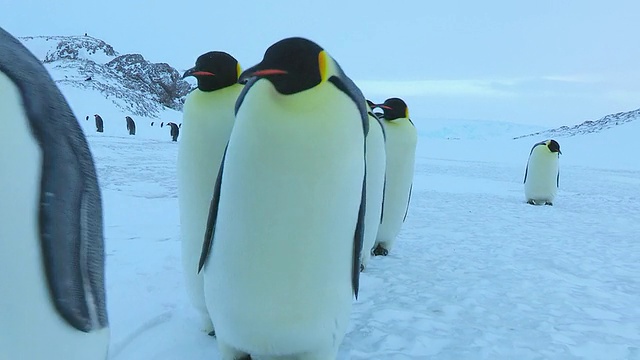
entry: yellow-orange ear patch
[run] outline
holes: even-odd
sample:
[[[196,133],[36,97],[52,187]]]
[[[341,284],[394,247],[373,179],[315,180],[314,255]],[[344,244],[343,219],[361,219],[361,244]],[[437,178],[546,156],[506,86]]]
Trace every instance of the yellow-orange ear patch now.
[[[242,69],[238,61],[237,66],[237,78],[238,80],[242,72]]]
[[[407,106],[405,109],[405,118],[409,118],[409,111]]]
[[[326,81],[328,78],[328,55],[323,49],[318,55],[319,72],[320,72],[322,82]]]

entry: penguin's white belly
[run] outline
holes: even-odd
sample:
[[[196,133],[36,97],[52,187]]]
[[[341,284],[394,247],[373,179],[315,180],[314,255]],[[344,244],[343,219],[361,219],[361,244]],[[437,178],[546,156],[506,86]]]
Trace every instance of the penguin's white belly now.
[[[382,243],[387,250],[391,248],[401,229],[407,209],[413,179],[415,158],[415,151],[417,143],[417,135],[414,127],[406,120],[406,124],[397,124],[384,122],[387,136],[386,141],[386,184],[383,209],[383,220],[379,227],[376,243]]]
[[[381,126],[375,119],[369,118],[369,133],[366,140],[367,146],[366,161],[367,167],[366,202],[365,225],[364,239],[362,251],[362,264],[366,266],[376,239],[380,222],[380,217],[382,209],[382,205],[386,165],[385,141]]]
[[[346,331],[352,302],[351,274],[354,236],[360,203],[364,170],[363,137],[357,138],[353,134],[363,134],[360,119],[334,119],[329,111],[322,118],[292,115],[272,119],[268,114],[282,114],[277,101],[290,101],[279,99],[256,104],[251,89],[236,119],[225,162],[217,223],[212,249],[205,270],[205,295],[219,341],[254,355],[282,355],[320,351],[335,351]],[[332,103],[332,112],[341,113],[346,106],[355,114],[355,105],[348,99],[343,102]],[[266,80],[260,80],[254,87],[271,86]],[[250,101],[260,112],[245,108]]]
[[[9,80],[0,72],[0,119],[8,119],[3,124],[5,132],[12,135],[0,142],[0,164],[3,174],[0,178],[0,218],[2,222],[0,229],[0,305],[0,359],[66,359],[70,360],[105,359],[109,340],[109,329],[105,328],[91,333],[84,333],[72,327],[57,313],[50,298],[47,280],[45,275],[38,231],[38,208],[40,199],[41,151],[30,131],[29,126],[22,109],[15,106],[21,102],[16,91],[3,92]]]
[[[526,180],[525,183],[525,196],[527,200],[542,201],[552,202],[557,194],[558,159],[556,154],[537,154],[534,152],[529,160]]]
[[[198,274],[198,267],[209,210],[220,163],[233,126],[233,105],[239,89],[225,96],[215,96],[232,89],[222,89],[213,94],[194,90],[187,101],[198,102],[198,108],[189,107],[186,103],[177,163],[178,171],[178,187],[181,229],[182,263],[187,292],[192,303],[202,314],[206,325],[207,312],[204,294],[202,273]]]

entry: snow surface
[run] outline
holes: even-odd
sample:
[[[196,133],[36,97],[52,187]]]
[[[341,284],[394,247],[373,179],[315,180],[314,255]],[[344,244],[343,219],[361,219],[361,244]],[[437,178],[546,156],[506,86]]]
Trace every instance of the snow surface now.
[[[338,359],[640,359],[640,162],[636,159],[640,151],[640,120],[599,133],[558,139],[562,150],[560,188],[554,207],[526,205],[522,182],[527,158],[532,144],[544,139],[530,138],[510,141],[511,133],[497,137],[495,126],[485,122],[458,132],[475,134],[470,139],[450,140],[420,130],[413,195],[408,217],[393,252],[387,257],[374,257],[361,277],[360,297],[354,303],[349,330],[342,344]],[[136,118],[138,135],[127,136],[124,113],[99,94],[60,84],[85,131],[96,162],[103,197],[107,264],[107,302],[112,333],[109,360],[219,359],[215,339],[200,330],[200,318],[187,299],[181,272],[176,170],[177,144],[170,141],[169,128],[150,127],[151,119]],[[96,133],[92,114],[100,113],[105,121],[105,134]],[[164,121],[181,122],[181,113],[167,110]],[[419,130],[428,120],[414,119]]]

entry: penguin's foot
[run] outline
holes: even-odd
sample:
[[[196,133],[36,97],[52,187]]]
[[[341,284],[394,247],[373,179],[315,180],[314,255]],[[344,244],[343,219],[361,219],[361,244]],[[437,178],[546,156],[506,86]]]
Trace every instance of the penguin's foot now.
[[[378,244],[377,246],[372,252],[374,256],[387,256],[388,254],[388,250],[381,246],[381,244]]]
[[[553,203],[551,202],[545,202],[545,205],[552,206],[553,206]]]
[[[536,203],[532,200],[528,200],[527,203],[528,204],[532,205],[536,205]]]
[[[360,264],[360,272],[362,272],[366,269],[365,268],[364,264]]]
[[[218,342],[218,346],[222,360],[252,360],[251,355],[243,351],[238,350],[234,348],[220,340]]]
[[[212,331],[208,332],[208,335],[215,338],[216,336],[215,330],[210,330]]]

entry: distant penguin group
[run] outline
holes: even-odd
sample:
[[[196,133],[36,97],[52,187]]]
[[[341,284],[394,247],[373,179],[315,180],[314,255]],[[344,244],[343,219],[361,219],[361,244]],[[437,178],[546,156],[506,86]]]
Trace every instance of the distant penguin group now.
[[[173,142],[177,142],[179,136],[182,123],[178,124],[171,122],[167,122],[166,125],[170,127],[170,135]],[[136,135],[136,124],[131,116],[125,116],[126,124],[126,128],[129,135]],[[94,115],[95,120],[96,132],[103,133],[104,131],[104,119],[98,114]],[[153,120],[149,125],[153,127],[155,123]],[[166,122],[161,122],[160,127],[164,126]],[[89,120],[89,116],[85,116],[85,120]]]
[[[104,268],[105,263],[101,195],[94,164],[88,145],[79,124],[67,102],[40,61],[15,38],[0,27],[0,115],[4,130],[11,133],[12,141],[0,143],[1,152],[12,156],[0,156],[0,169],[10,175],[0,177],[0,262],[0,359],[106,359],[109,342],[109,331],[106,307]]]

